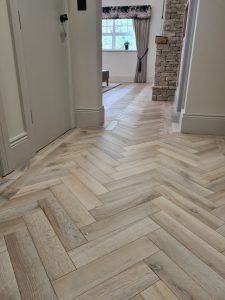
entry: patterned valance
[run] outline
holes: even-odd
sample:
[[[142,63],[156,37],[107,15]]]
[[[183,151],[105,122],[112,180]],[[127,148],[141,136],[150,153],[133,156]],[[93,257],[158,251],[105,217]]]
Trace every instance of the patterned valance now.
[[[144,5],[142,6],[117,6],[107,7],[103,7],[102,12],[102,18],[105,19],[147,19],[151,18],[151,6],[149,5]]]

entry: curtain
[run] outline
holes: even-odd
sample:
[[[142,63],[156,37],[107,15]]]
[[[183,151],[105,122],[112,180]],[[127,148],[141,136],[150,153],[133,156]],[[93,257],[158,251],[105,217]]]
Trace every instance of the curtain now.
[[[144,5],[140,6],[115,6],[103,7],[102,10],[102,19],[137,19],[135,18],[141,19],[150,18],[151,16],[151,6],[149,5]]]
[[[150,18],[146,19],[134,19],[134,26],[136,38],[137,52],[137,65],[135,77],[135,83],[145,83],[147,79],[147,64],[149,39],[150,27]]]

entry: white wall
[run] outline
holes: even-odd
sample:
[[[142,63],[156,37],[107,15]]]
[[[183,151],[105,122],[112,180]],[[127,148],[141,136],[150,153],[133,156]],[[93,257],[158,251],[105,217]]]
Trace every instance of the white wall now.
[[[102,3],[103,6],[143,5],[151,5],[152,9],[152,14],[150,30],[149,50],[148,59],[147,77],[147,81],[153,83],[154,79],[155,71],[156,47],[155,40],[155,36],[161,34],[162,14],[163,4],[163,0],[103,0]],[[109,52],[105,51],[107,52],[103,52],[103,68],[110,70],[110,80],[120,82],[133,82],[136,68],[137,60],[137,52]]]
[[[189,76],[186,98],[186,102],[181,125],[182,125],[182,132],[225,134],[225,4],[224,0],[199,0],[198,14],[195,32]]]
[[[101,1],[97,0],[87,0],[87,11],[77,11],[77,1],[71,0],[69,2],[69,18],[71,46],[72,66],[75,107],[75,111],[78,127],[97,126],[103,121],[102,94],[102,80],[101,75],[102,64],[101,41]]]
[[[16,71],[14,56],[9,20],[6,2],[6,0],[0,0],[0,44],[1,42],[0,51],[0,84],[1,90],[0,90],[4,113],[7,125],[8,134],[11,141],[12,141],[22,134],[24,134],[24,128],[20,101],[20,97],[17,78]]]

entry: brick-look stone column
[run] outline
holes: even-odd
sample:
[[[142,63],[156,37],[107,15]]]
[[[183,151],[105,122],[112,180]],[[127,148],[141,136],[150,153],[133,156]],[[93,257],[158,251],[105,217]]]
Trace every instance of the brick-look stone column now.
[[[178,81],[180,65],[183,38],[184,24],[185,11],[187,0],[166,0],[165,11],[165,16],[163,26],[163,36],[166,37],[162,45],[159,38],[158,43],[156,38],[157,47],[156,60],[155,79],[153,89],[153,100],[174,100]],[[164,40],[162,38],[161,42]]]

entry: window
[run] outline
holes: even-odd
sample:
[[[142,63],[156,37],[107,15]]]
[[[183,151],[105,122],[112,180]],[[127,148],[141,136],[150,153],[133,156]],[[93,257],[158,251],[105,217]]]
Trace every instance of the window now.
[[[131,19],[105,19],[107,20],[102,20],[102,46],[103,50],[124,50],[125,48],[124,44],[125,42],[129,42],[129,50],[136,50],[136,41],[135,34],[133,26],[133,20]]]

